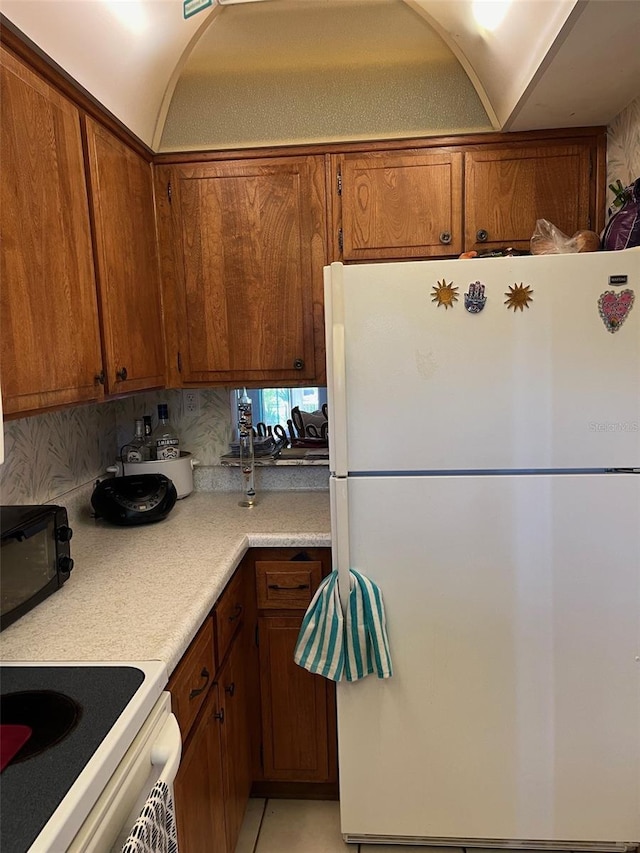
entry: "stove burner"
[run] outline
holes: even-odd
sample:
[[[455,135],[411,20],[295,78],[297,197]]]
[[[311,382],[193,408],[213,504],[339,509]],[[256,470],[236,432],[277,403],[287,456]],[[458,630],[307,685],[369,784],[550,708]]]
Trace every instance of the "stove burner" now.
[[[50,690],[31,690],[4,694],[0,695],[0,721],[4,724],[13,724],[26,725],[32,729],[31,737],[12,760],[10,764],[16,764],[40,754],[61,741],[75,728],[82,715],[82,707],[65,694]]]

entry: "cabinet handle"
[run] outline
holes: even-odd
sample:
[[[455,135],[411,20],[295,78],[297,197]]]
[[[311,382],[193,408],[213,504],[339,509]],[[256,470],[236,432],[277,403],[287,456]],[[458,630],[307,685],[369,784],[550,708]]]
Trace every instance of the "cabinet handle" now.
[[[450,232],[443,232],[439,235],[439,239],[441,243],[446,245],[451,243],[452,239],[452,236]]]
[[[234,622],[235,620],[239,618],[243,611],[243,606],[239,604],[236,604],[235,609],[235,613],[227,618],[229,622]]]
[[[488,233],[487,231],[483,229],[479,229],[476,234],[476,238],[477,242],[486,242],[488,238]]]
[[[105,372],[106,371],[102,370],[94,376],[94,380],[96,384],[104,385],[105,383]]]
[[[235,682],[233,682],[226,687],[225,688],[225,692],[232,698],[235,692]]]
[[[202,687],[192,689],[189,694],[189,701],[195,698],[204,692],[207,687],[210,678],[210,674],[206,667],[203,668],[201,672],[200,677],[206,679]]]
[[[281,586],[277,584],[269,584],[268,587],[269,589],[278,590],[300,590],[309,589],[309,584],[300,584],[296,586]]]
[[[296,370],[301,370],[303,369],[305,364],[304,359],[300,358],[296,358],[293,362],[293,368]]]
[[[213,718],[220,721],[222,723],[224,723],[224,708],[221,708],[220,711],[216,712],[213,713]]]
[[[116,374],[117,380],[121,381],[125,381],[127,379],[128,371],[127,373],[127,369],[124,365],[121,369],[116,371]]]

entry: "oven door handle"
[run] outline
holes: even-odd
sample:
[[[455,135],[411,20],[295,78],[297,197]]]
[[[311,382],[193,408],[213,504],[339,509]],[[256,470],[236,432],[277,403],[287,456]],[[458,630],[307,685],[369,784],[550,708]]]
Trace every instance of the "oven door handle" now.
[[[160,733],[154,742],[151,751],[151,764],[155,767],[163,767],[157,780],[172,786],[179,766],[182,749],[182,742],[181,735],[177,720],[174,714],[170,714],[166,720]]]

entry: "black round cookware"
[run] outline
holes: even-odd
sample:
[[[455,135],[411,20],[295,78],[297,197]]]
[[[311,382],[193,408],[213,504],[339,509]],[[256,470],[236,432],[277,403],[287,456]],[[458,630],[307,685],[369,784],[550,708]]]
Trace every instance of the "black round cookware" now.
[[[164,519],[175,505],[177,498],[176,489],[172,481],[164,475],[158,473],[122,476],[97,481],[91,499],[96,518],[102,518],[113,524],[125,526],[156,522]]]

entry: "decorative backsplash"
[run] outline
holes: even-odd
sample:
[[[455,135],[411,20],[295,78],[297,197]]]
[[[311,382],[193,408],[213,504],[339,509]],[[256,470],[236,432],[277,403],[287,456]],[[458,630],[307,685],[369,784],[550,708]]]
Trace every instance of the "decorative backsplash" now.
[[[133,436],[135,418],[151,413],[155,426],[158,403],[165,402],[169,405],[169,416],[181,439],[181,447],[200,461],[194,479],[197,490],[240,490],[238,469],[225,469],[220,466],[220,456],[228,451],[232,433],[230,395],[226,389],[203,389],[198,392],[199,412],[187,412],[185,405],[186,392],[179,390],[149,392],[97,405],[87,405],[5,422],[5,462],[0,467],[0,502],[7,504],[49,502],[104,475],[107,467],[113,464],[122,445]],[[256,487],[260,489],[328,489],[328,473],[326,469],[297,468],[257,472]]]
[[[640,95],[623,111],[613,120],[608,128],[607,139],[607,187],[618,180],[626,187],[640,176]],[[613,194],[608,190],[607,195],[608,204],[613,200]]]

